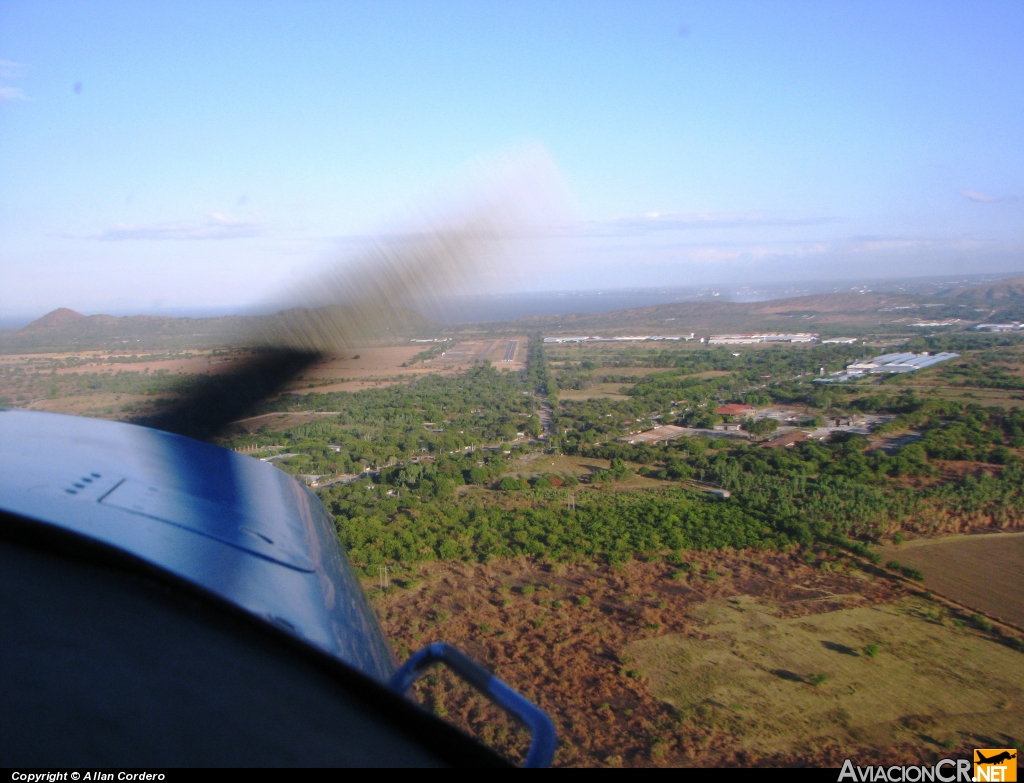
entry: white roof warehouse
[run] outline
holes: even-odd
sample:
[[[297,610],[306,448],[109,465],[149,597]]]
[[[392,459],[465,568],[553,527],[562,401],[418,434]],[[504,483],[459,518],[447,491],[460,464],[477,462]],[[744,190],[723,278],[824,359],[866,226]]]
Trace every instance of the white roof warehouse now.
[[[856,362],[847,366],[847,373],[899,373],[915,371],[942,362],[959,357],[959,354],[942,352],[933,355],[928,353],[917,354],[911,353],[900,353],[888,354],[869,359]]]

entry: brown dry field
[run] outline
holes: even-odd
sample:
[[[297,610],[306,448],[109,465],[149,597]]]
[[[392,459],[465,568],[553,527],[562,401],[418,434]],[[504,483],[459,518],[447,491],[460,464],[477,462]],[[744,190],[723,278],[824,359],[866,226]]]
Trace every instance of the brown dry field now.
[[[353,391],[405,381],[424,375],[438,372],[442,369],[431,363],[421,362],[411,366],[402,366],[426,348],[421,344],[405,344],[397,346],[385,346],[357,349],[334,356],[310,369],[292,385],[291,391],[323,393],[341,391]]]
[[[384,629],[401,659],[430,641],[442,640],[459,646],[552,715],[560,736],[557,766],[665,766],[804,765],[837,766],[850,755],[862,763],[927,761],[974,746],[1003,747],[1024,736],[1022,655],[979,631],[949,624],[948,608],[929,620],[934,603],[914,594],[914,587],[876,571],[872,576],[847,565],[829,573],[804,563],[794,552],[685,553],[691,572],[678,580],[678,567],[656,558],[615,568],[601,565],[560,565],[524,559],[481,564],[438,562],[421,565],[411,578],[385,592],[366,584]],[[437,671],[417,685],[419,698],[437,713],[516,759],[525,751],[525,733],[448,674]],[[740,644],[771,649],[790,630],[796,639],[778,646],[794,660],[773,673],[754,659],[730,686],[729,702],[721,702],[699,684],[714,685],[701,674]],[[895,685],[907,691],[875,721],[865,719]],[[972,678],[960,701],[942,696],[956,676]],[[857,650],[877,632],[883,652],[871,660]],[[726,612],[746,612],[747,635],[740,640]],[[800,703],[813,706],[814,723],[801,724]],[[806,679],[815,672],[829,673],[830,681],[817,688]],[[943,669],[935,668],[931,645],[944,649]],[[955,663],[971,661],[957,676]]]
[[[1024,628],[1024,532],[1011,532],[974,535],[958,535],[934,539],[917,539],[879,549],[884,561],[894,559],[903,564],[920,570],[925,576],[925,586],[946,597],[993,617]]]
[[[238,357],[229,355],[213,356],[209,354],[198,355],[188,358],[162,360],[143,362],[121,363],[106,361],[108,354],[102,357],[97,357],[89,363],[75,367],[56,369],[56,374],[60,375],[125,371],[126,372],[151,372],[164,371],[169,374],[212,374],[226,371],[231,368]],[[52,355],[46,355],[50,358],[58,358]]]
[[[488,360],[501,370],[519,371],[525,367],[526,338],[519,338],[514,362],[501,362],[509,345],[509,339],[458,342],[442,355],[410,364],[414,356],[430,348],[430,344],[418,344],[358,349],[333,357],[309,370],[293,385],[292,392],[322,392],[353,391],[405,382],[428,374],[453,374],[463,371],[470,365]]]
[[[76,358],[83,359],[104,359],[111,355],[131,355],[129,354],[119,354],[109,351],[97,351],[69,351],[49,353],[4,354],[0,354],[0,365],[7,364],[32,363],[32,362],[43,363],[56,359]]]

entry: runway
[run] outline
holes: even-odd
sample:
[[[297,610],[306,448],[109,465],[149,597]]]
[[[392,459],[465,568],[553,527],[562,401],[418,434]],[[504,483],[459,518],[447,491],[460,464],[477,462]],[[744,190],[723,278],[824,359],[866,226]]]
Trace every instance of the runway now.
[[[509,345],[504,358],[502,361],[505,362],[510,362],[514,360],[514,359],[518,344],[518,340],[510,340]]]

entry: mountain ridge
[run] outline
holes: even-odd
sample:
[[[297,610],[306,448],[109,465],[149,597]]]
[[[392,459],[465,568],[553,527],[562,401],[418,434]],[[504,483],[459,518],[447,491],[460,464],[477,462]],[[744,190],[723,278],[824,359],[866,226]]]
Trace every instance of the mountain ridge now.
[[[975,303],[1003,303],[1007,300],[1024,300],[1024,277],[1017,277],[994,284],[978,286],[963,286],[952,289],[944,295],[947,297],[961,301],[969,301]]]
[[[738,331],[768,331],[836,333],[845,329],[860,333],[910,328],[916,322],[932,323],[944,320],[965,325],[983,319],[1024,317],[1024,276],[997,283],[953,288],[939,295],[862,292],[827,293],[743,303],[727,301],[691,301],[667,303],[600,313],[540,314],[507,321],[470,324],[442,324],[410,311],[386,338],[484,333],[598,331],[628,333],[634,330],[653,330],[657,333],[707,333]],[[0,336],[0,352],[71,350],[139,350],[237,347],[251,344],[256,333],[287,321],[290,311],[260,316],[222,316],[198,318],[138,315],[128,316],[84,315],[68,308],[58,308],[16,331]],[[992,309],[978,310],[972,305],[984,305]]]

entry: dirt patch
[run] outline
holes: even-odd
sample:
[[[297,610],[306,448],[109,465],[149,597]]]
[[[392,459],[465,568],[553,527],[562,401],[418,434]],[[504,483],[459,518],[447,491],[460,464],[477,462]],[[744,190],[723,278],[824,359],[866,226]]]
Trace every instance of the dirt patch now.
[[[913,567],[923,573],[925,586],[957,602],[991,616],[1024,628],[1024,532],[1016,532],[913,540],[900,545],[878,549],[884,561],[895,559],[903,565]]]

